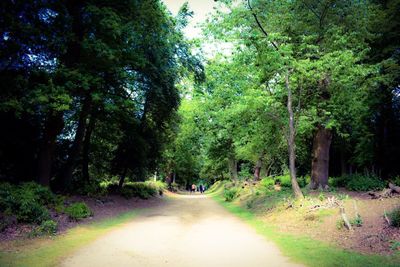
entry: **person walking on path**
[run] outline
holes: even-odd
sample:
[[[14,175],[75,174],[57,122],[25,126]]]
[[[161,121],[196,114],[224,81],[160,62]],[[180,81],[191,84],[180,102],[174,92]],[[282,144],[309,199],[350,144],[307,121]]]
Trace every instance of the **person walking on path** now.
[[[192,183],[191,192],[195,193],[196,191],[196,186],[197,185],[193,184]]]
[[[203,186],[204,185],[200,184],[199,189],[201,194],[203,194],[204,190]]]

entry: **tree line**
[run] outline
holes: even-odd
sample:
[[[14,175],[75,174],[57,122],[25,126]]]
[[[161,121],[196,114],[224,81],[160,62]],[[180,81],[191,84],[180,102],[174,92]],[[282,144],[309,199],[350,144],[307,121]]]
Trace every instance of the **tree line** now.
[[[192,76],[197,80],[202,78],[203,72],[200,60],[191,53],[191,45],[183,38],[182,30],[191,14],[187,5],[183,6],[177,16],[173,17],[161,1],[149,0],[86,1],[76,0],[38,0],[16,1],[7,0],[0,3],[0,118],[2,125],[0,135],[0,180],[16,182],[35,180],[41,184],[63,192],[95,181],[117,177],[121,187],[126,177],[141,181],[157,169],[164,145],[170,141],[172,129],[176,123],[176,111],[181,101],[177,85],[183,77]]]
[[[258,0],[235,1],[223,0],[215,13],[203,27],[204,37],[200,42],[206,43],[211,42],[222,48],[226,43],[231,47],[226,51],[219,51],[205,62],[206,81],[186,93],[190,96],[184,99],[179,112],[182,120],[177,137],[164,153],[164,168],[184,184],[194,179],[236,179],[252,177],[257,181],[262,176],[290,173],[294,193],[299,197],[303,196],[297,184],[297,176],[310,175],[309,186],[313,189],[327,189],[329,176],[337,176],[359,173],[390,179],[400,174],[396,158],[400,151],[400,108],[399,104],[400,60],[399,21],[400,1],[315,1],[311,0],[291,1],[272,1]]]

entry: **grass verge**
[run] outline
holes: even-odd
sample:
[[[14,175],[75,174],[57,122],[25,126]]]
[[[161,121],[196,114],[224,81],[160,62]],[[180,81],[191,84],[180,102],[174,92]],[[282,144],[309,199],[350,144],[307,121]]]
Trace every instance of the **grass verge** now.
[[[84,246],[117,227],[127,222],[133,218],[138,214],[138,211],[131,211],[112,218],[85,225],[78,226],[61,235],[52,237],[46,237],[30,240],[25,240],[15,241],[6,245],[4,243],[0,248],[0,266],[27,267],[40,267],[55,266],[64,258],[76,250]]]
[[[296,236],[285,233],[279,232],[272,226],[268,225],[257,217],[252,213],[232,203],[226,202],[222,195],[222,190],[217,190],[209,194],[212,198],[223,206],[229,211],[243,220],[255,229],[259,233],[275,243],[280,249],[284,255],[288,257],[294,262],[301,263],[307,266],[324,267],[369,267],[382,266],[380,267],[393,266],[400,266],[400,255],[387,256],[373,255],[366,255],[346,250],[306,237]]]

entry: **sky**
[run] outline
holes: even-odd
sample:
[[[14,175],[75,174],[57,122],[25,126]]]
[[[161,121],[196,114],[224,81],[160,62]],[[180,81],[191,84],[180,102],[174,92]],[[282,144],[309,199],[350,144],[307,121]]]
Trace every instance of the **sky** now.
[[[188,1],[190,10],[194,12],[193,18],[191,18],[189,24],[184,31],[185,35],[190,39],[192,38],[199,37],[202,29],[196,28],[197,23],[206,22],[207,14],[213,11],[213,7],[216,6],[216,2],[213,0],[161,0],[166,4],[167,8],[171,11],[173,15],[176,15],[182,5]]]

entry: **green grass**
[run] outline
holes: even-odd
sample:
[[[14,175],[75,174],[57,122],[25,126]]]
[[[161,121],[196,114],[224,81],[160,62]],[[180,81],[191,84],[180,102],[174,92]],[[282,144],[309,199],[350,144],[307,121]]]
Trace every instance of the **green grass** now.
[[[275,228],[256,218],[254,214],[238,206],[233,203],[225,202],[220,191],[216,191],[209,195],[229,211],[237,216],[256,229],[257,232],[275,243],[281,250],[284,255],[288,257],[294,262],[305,264],[306,266],[325,267],[335,266],[340,267],[347,267],[390,266],[400,266],[400,257],[398,254],[393,256],[367,255],[345,250],[310,238],[291,235],[286,233],[278,232]]]
[[[18,241],[14,242],[5,248],[6,247],[1,246],[0,259],[0,266],[27,267],[37,267],[55,266],[64,258],[73,252],[91,242],[115,228],[129,221],[137,215],[138,211],[131,211],[112,218],[86,225],[79,226],[70,230],[65,234],[53,237],[39,238],[40,239]]]

